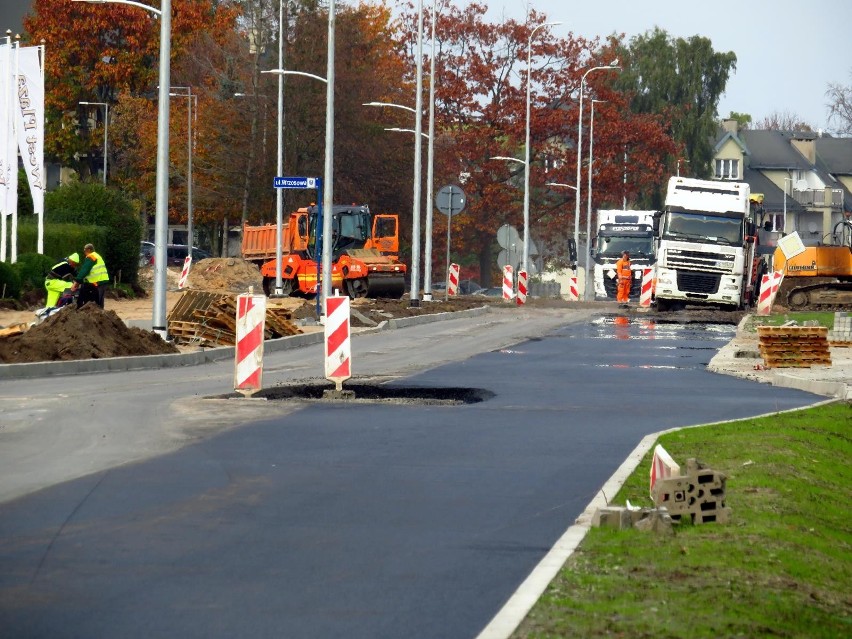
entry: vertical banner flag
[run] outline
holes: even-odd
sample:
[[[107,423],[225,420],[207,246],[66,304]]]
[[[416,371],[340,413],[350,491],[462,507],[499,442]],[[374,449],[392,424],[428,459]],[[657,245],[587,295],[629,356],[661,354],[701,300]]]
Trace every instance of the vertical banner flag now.
[[[19,54],[16,94],[16,122],[18,145],[24,169],[27,175],[33,202],[34,212],[37,216],[43,214],[44,200],[44,85],[41,68],[39,47],[20,47]]]

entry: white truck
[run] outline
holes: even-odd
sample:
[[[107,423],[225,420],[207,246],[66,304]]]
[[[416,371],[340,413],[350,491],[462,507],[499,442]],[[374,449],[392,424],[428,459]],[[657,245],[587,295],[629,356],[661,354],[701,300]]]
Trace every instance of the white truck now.
[[[632,275],[630,299],[638,299],[640,294],[643,271],[655,263],[655,247],[653,225],[655,211],[611,210],[598,210],[597,215],[597,227],[591,254],[594,263],[593,274],[595,300],[616,300],[617,280],[615,266],[623,251],[627,250],[630,255]]]
[[[664,212],[656,221],[657,251],[656,285],[655,294],[657,309],[662,311],[691,304],[713,305],[733,309],[740,308],[752,302],[755,240],[753,226],[750,221],[750,188],[747,183],[703,180],[683,177],[671,177],[668,184]]]

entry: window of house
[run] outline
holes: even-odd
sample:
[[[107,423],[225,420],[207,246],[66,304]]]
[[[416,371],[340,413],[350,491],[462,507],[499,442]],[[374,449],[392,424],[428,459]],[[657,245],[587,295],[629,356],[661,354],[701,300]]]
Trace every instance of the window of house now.
[[[739,179],[739,172],[738,168],[739,160],[733,159],[715,159],[715,175],[716,179]]]
[[[784,232],[784,215],[782,214],[771,215],[772,219],[772,230],[776,232]]]

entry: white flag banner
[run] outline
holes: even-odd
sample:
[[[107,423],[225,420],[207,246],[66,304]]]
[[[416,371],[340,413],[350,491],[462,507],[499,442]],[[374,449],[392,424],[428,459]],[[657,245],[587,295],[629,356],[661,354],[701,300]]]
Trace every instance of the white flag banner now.
[[[12,173],[10,158],[14,157],[17,161],[17,144],[12,136],[11,125],[11,119],[9,113],[12,103],[11,96],[12,74],[10,53],[11,45],[0,45],[0,210],[5,217],[13,212],[9,205],[8,196],[8,186],[11,182]],[[3,238],[3,249],[5,248],[5,234]],[[2,256],[5,261],[5,249]]]
[[[44,203],[44,86],[40,63],[39,47],[20,47],[18,53],[16,125],[19,149],[24,169],[27,175],[33,202],[34,214],[43,215]]]

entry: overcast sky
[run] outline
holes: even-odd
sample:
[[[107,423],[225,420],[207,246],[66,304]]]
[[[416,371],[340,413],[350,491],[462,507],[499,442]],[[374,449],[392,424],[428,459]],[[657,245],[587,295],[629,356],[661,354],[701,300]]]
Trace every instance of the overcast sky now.
[[[737,57],[737,67],[719,104],[719,115],[725,117],[732,111],[750,114],[756,123],[774,112],[795,114],[815,128],[828,129],[825,91],[829,82],[852,86],[852,0],[743,0],[731,2],[696,2],[688,0],[605,0],[601,2],[561,0],[492,0],[488,3],[490,20],[497,21],[503,16],[522,21],[530,5],[553,21],[561,21],[563,25],[553,27],[554,32],[563,36],[570,32],[586,37],[605,36],[615,32],[630,36],[643,33],[658,26],[677,38],[698,35],[709,38],[715,51],[733,51]],[[460,6],[468,3],[464,0],[455,0]]]
[[[585,37],[605,36],[615,32],[636,35],[658,26],[674,36],[688,37],[697,34],[709,38],[716,51],[733,51],[737,56],[737,70],[730,79],[719,106],[719,116],[727,116],[731,110],[750,114],[756,122],[775,112],[795,114],[816,128],[828,129],[825,91],[829,82],[852,86],[852,0],[743,0],[731,2],[696,2],[688,0],[606,0],[599,2],[588,0],[489,0],[489,19],[495,22],[505,17],[523,20],[529,5],[546,14],[549,20],[563,22],[553,30],[564,37],[570,31]],[[21,17],[31,3],[26,0],[0,0],[0,32],[21,29]],[[432,6],[430,0],[423,0],[426,11]],[[467,4],[467,0],[454,0],[459,6]]]

